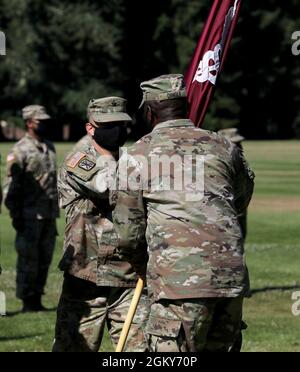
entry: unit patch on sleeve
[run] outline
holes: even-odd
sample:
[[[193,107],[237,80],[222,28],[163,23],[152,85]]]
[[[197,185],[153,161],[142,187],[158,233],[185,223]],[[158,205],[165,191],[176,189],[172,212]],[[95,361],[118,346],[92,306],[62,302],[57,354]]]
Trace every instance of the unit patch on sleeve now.
[[[84,170],[89,171],[93,169],[96,165],[97,164],[87,159],[83,159],[79,164],[78,167]]]

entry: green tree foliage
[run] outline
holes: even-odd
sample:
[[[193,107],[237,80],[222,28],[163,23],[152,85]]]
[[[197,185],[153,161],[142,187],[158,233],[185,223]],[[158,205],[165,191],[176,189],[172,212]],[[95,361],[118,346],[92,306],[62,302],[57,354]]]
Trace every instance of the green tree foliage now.
[[[85,112],[88,101],[92,97],[110,94],[122,94],[122,75],[120,45],[123,39],[122,0],[105,0],[100,3],[92,1],[69,1],[49,0],[45,2],[38,0],[2,0],[0,23],[6,32],[8,44],[6,57],[1,59],[0,72],[1,85],[3,89],[0,101],[2,117],[12,112],[17,115],[20,108],[33,102],[47,105],[48,109],[61,124],[69,122],[76,123],[80,120],[85,120]]]
[[[0,0],[0,29],[7,34],[7,57],[0,57],[0,82],[1,86],[0,107],[0,119],[19,115],[21,106],[35,102],[46,105],[59,124],[72,123],[75,130],[85,118],[86,104],[91,97],[109,95],[125,95],[129,101],[129,109],[132,114],[136,111],[141,99],[139,84],[142,80],[161,74],[175,72],[184,73],[189,63],[213,0],[165,0],[161,1],[137,0],[50,0],[46,2],[39,0]],[[205,121],[204,127],[215,130],[223,127],[238,126],[248,138],[288,138],[300,133],[300,71],[299,57],[293,56],[291,50],[292,43],[291,34],[300,28],[299,19],[300,11],[298,0],[289,0],[281,4],[274,0],[244,0],[240,19],[224,70]],[[57,125],[57,137],[62,129]]]

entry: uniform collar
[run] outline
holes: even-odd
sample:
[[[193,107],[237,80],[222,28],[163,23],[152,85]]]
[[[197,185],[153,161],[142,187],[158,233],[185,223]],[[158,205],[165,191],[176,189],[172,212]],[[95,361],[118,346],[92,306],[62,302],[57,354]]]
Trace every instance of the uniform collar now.
[[[102,155],[99,153],[97,151],[94,147],[95,146],[91,145],[88,151],[89,153],[89,155],[93,156],[97,163],[101,164],[102,162],[102,160],[107,161],[107,159],[112,158],[110,159],[114,160],[114,157],[111,155]]]
[[[112,171],[114,172],[117,163],[113,156],[111,155],[100,155],[92,145],[87,152],[86,150],[87,155],[96,163],[98,170],[98,171],[102,172],[104,170],[108,172]]]
[[[44,149],[45,143],[44,141],[40,141],[37,139],[33,137],[28,133],[26,133],[25,137],[33,143],[36,147]]]
[[[167,128],[186,127],[191,127],[195,128],[195,126],[191,120],[187,119],[178,119],[176,120],[171,120],[160,123],[153,129],[153,132],[162,129]]]

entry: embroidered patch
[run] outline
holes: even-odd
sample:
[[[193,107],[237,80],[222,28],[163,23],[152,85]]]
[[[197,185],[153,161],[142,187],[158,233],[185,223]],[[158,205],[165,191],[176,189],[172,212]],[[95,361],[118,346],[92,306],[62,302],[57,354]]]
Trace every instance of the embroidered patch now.
[[[68,159],[67,166],[71,168],[75,168],[80,161],[81,160],[86,156],[86,154],[81,152],[79,152],[75,153],[69,160]]]
[[[14,154],[9,154],[7,157],[7,161],[8,163],[13,162],[16,158]]]
[[[93,169],[96,165],[97,164],[87,159],[85,159],[83,160],[79,163],[78,167],[84,170],[89,171]]]

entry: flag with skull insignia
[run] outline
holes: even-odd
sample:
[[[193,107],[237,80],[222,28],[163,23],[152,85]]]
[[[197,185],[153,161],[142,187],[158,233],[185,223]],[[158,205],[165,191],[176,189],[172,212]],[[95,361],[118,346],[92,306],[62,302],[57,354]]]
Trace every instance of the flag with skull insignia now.
[[[213,5],[201,36],[198,43],[193,57],[185,76],[189,106],[189,118],[194,122],[196,126],[201,127],[216,84],[218,76],[223,66],[237,22],[241,4],[241,0],[214,0]]]

